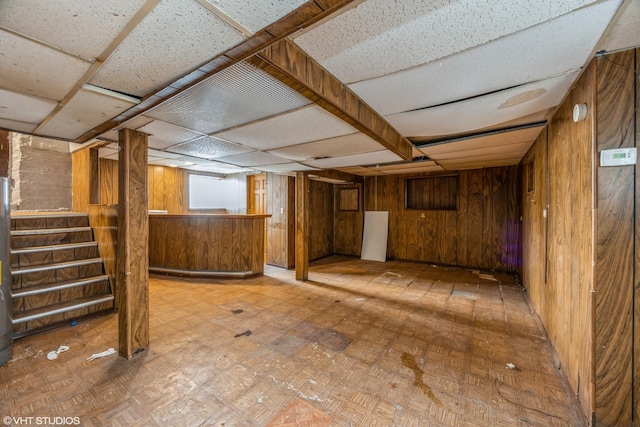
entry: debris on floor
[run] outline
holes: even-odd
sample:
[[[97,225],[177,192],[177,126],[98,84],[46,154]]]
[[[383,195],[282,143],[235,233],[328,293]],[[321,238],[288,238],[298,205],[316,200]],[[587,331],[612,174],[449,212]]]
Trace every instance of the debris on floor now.
[[[235,309],[231,311],[234,314],[239,314],[244,312],[244,310],[242,309]]]
[[[507,363],[506,365],[508,369],[514,370],[516,368],[514,364],[510,363]]]
[[[234,335],[234,338],[237,338],[243,336],[249,336],[253,333],[252,332],[251,330],[247,330],[243,332],[238,334]]]
[[[69,347],[64,345],[61,345],[57,350],[51,351],[47,354],[47,359],[49,360],[53,360],[57,359],[59,354],[69,350]]]
[[[116,352],[114,348],[108,348],[108,349],[102,352],[94,354],[88,358],[86,360],[90,361],[95,359],[104,357],[115,354]]]

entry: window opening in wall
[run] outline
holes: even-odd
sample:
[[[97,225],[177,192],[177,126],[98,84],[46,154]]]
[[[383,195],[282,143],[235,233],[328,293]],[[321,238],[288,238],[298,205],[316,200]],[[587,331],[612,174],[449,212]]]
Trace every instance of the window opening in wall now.
[[[351,189],[339,189],[339,211],[359,211],[359,192],[358,188],[353,188]]]
[[[227,181],[223,179],[205,175],[189,174],[189,209],[226,209],[231,208],[237,205],[238,194],[236,188]]]
[[[405,184],[405,205],[406,209],[426,210],[457,210],[458,188],[458,175],[447,175],[445,176],[438,176],[418,178],[406,179]]]

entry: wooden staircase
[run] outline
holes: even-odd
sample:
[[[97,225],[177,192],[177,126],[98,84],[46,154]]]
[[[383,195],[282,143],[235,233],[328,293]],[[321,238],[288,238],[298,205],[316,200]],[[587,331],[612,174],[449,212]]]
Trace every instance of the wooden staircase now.
[[[72,322],[74,320],[106,312],[114,312],[114,298],[108,277],[104,271],[103,259],[99,257],[97,244],[93,239],[93,233],[86,214],[68,213],[14,215],[11,219],[11,259],[14,338],[20,337]]]

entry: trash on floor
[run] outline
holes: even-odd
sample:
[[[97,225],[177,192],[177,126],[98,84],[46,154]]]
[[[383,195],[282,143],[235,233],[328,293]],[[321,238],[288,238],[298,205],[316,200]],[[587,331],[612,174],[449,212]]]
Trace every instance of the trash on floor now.
[[[244,310],[242,309],[235,309],[231,311],[234,314],[238,314],[243,313]]]
[[[64,345],[62,345],[57,349],[59,350],[50,351],[47,355],[47,359],[49,360],[53,360],[57,359],[59,354],[61,353],[69,350],[69,347]]]
[[[250,336],[252,334],[251,330],[247,330],[239,334],[237,334],[233,337],[236,338],[243,336]]]
[[[93,355],[86,359],[87,360],[89,361],[92,360],[99,358],[105,357],[116,353],[115,349],[113,348],[108,348],[108,349],[100,353],[93,354]]]
[[[514,364],[510,363],[508,363],[506,364],[507,368],[512,370],[516,368]]]

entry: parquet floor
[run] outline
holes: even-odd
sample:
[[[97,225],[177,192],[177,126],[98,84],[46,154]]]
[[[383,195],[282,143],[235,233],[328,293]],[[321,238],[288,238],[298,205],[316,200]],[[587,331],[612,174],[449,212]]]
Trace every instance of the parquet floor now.
[[[399,262],[377,263],[342,257],[331,257],[311,265],[309,283],[295,282],[293,272],[267,266],[265,276],[242,281],[188,280],[154,277],[150,280],[151,348],[130,362],[113,355],[89,361],[87,357],[117,345],[115,314],[15,341],[13,360],[0,369],[0,417],[14,425],[36,424],[36,417],[75,417],[84,426],[513,426],[571,426],[584,425],[575,400],[568,394],[554,365],[548,342],[532,316],[521,291],[511,276],[484,274],[468,270]],[[54,360],[47,360],[47,353],[63,344],[70,348]]]

